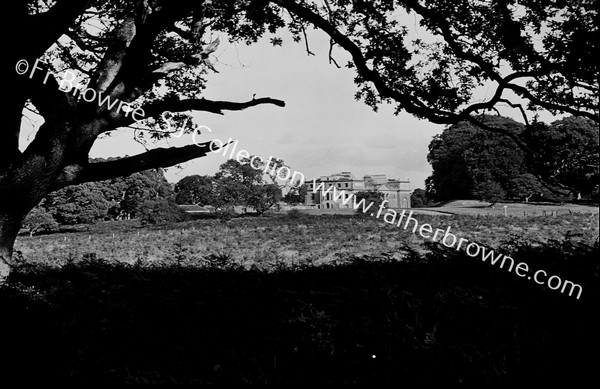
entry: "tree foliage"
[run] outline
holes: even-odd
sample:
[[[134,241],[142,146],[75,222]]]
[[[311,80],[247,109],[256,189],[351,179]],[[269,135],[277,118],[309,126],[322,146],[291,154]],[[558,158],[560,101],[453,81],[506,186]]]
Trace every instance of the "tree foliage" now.
[[[253,208],[260,215],[278,204],[282,197],[281,190],[271,175],[266,178],[263,170],[256,169],[257,165],[252,166],[249,159],[245,159],[240,162],[236,160],[231,159],[221,165],[215,176],[216,193],[213,197],[217,203],[211,204],[221,208],[231,208],[236,205]]]
[[[36,222],[48,216],[56,223],[61,225],[88,224],[106,220],[132,219],[136,218],[148,223],[154,223],[158,221],[171,221],[178,220],[181,216],[175,202],[174,193],[161,170],[152,170],[132,174],[131,176],[104,181],[74,185],[52,193],[38,206],[26,218],[27,228],[31,228]]]
[[[360,214],[364,214],[362,209],[368,207],[368,205],[372,203],[372,207],[369,207],[370,212],[376,209],[383,203],[384,199],[384,194],[381,192],[369,190],[370,191],[360,191],[355,193],[355,199],[353,200],[357,204],[364,200],[364,207],[360,206],[355,211]]]
[[[528,127],[524,134],[524,138],[534,152],[531,156],[531,163],[544,179],[550,182],[555,182],[575,193],[589,196],[593,193],[598,191],[599,165],[600,156],[599,149],[599,124],[584,118],[568,117],[547,125],[541,122]]]
[[[154,198],[146,199],[142,201],[136,211],[136,215],[140,220],[143,225],[164,224],[162,223],[177,222],[185,219],[185,212],[178,207],[173,198],[156,197]]]
[[[282,200],[286,203],[293,206],[294,205],[303,204],[306,200],[306,196],[308,192],[308,189],[306,185],[302,185],[298,181],[285,195]]]
[[[28,214],[23,223],[23,227],[28,231],[31,236],[41,231],[52,231],[58,228],[58,224],[51,213],[46,209],[42,206],[37,206]]]
[[[127,177],[123,180],[121,185],[122,191],[122,197],[120,203],[120,207],[122,216],[128,218],[134,218],[138,217],[146,212],[147,206],[146,201],[163,199],[170,203],[174,203],[174,191],[164,176],[164,172],[160,169],[155,169],[133,174]],[[172,212],[175,212],[176,207],[172,206]]]
[[[484,119],[496,128],[501,128],[523,140],[532,153],[527,153],[516,146],[512,139],[500,134],[489,133],[467,122],[451,126],[431,141],[429,148],[428,160],[434,171],[428,179],[428,192],[440,200],[463,198],[476,198],[493,202],[503,199],[512,198],[528,201],[533,197],[552,199],[566,198],[570,191],[590,197],[598,184],[598,126],[588,119],[570,117],[547,125],[540,122],[525,126],[507,118],[490,116]]]
[[[411,196],[411,207],[414,208],[420,208],[429,206],[431,201],[425,189],[419,188],[417,188],[412,191]]]
[[[49,210],[59,224],[67,225],[91,223],[108,218],[108,212],[113,204],[104,195],[100,188],[106,184],[100,182],[86,183],[68,187],[50,194],[47,198],[45,208]]]
[[[157,118],[166,111],[189,133],[195,129],[184,111],[195,110],[220,113],[224,110],[238,110],[261,104],[284,105],[281,101],[265,98],[239,103],[209,101],[201,97],[207,85],[205,75],[218,70],[212,55],[223,42],[213,37],[221,33],[230,41],[251,44],[268,34],[275,46],[284,44],[279,32],[282,28],[290,31],[296,43],[306,39],[306,31],[310,26],[330,35],[332,48],[348,51],[352,60],[346,65],[356,70],[357,96],[375,109],[381,103],[394,102],[397,109],[437,123],[454,124],[464,120],[478,121],[473,114],[508,102],[515,108],[577,114],[598,121],[598,64],[593,58],[598,49],[597,3],[592,0],[581,0],[576,2],[498,1],[487,3],[471,0],[448,2],[444,0],[354,1],[343,0],[319,2],[284,0],[227,1],[143,0],[83,1],[61,0],[50,3],[42,0],[29,0],[12,8],[9,17],[21,24],[28,33],[10,42],[7,61],[11,68],[21,58],[32,60],[41,56],[54,76],[65,70],[77,72],[80,83],[93,90],[144,109],[143,123],[151,128],[164,130],[165,124]],[[55,112],[55,118],[40,129],[39,137],[55,137],[55,127],[71,127],[68,138],[78,142],[59,141],[66,152],[54,170],[49,188],[112,177],[159,166],[167,166],[205,155],[199,148],[183,148],[148,152],[148,158],[131,157],[92,166],[85,157],[99,136],[132,123],[135,119],[125,111],[114,111],[59,91],[52,75],[47,82],[43,70],[29,78],[10,73],[10,86],[15,91],[14,115],[20,115],[24,104],[30,100],[43,118]],[[492,98],[482,102],[473,97],[479,87],[495,87]],[[1,153],[7,162],[20,153],[9,141],[4,147],[10,153]],[[416,22],[428,33],[415,39],[408,34]],[[151,133],[151,138],[168,137],[168,130]],[[337,64],[334,50],[330,50],[330,62]],[[35,33],[34,26],[45,32],[43,36]],[[66,117],[78,117],[78,121],[67,121]]]
[[[182,178],[175,186],[176,200],[177,204],[209,205],[213,204],[213,191],[214,181],[213,177],[208,176],[193,175]]]
[[[273,208],[278,208],[279,203],[282,199],[282,192],[278,185],[274,184],[263,184],[261,185],[254,186],[248,194],[246,200],[246,204],[254,209],[258,214],[262,214]]]
[[[246,208],[251,208],[256,212],[261,214],[277,206],[282,199],[282,191],[279,183],[283,182],[285,186],[289,180],[283,180],[277,177],[277,169],[286,166],[282,159],[273,159],[261,162],[247,158],[243,158],[239,160],[229,159],[221,165],[214,177],[193,175],[182,178],[175,186],[177,204],[186,204],[209,205],[214,206],[217,210],[230,217],[235,206],[240,206]],[[296,191],[300,190],[297,184],[290,189]]]

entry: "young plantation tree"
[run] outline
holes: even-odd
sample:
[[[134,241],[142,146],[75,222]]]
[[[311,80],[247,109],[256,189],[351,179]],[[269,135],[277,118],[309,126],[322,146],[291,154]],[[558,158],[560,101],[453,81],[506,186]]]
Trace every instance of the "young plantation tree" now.
[[[287,28],[296,41],[302,41],[311,25],[330,36],[330,62],[337,66],[336,55],[340,49],[351,55],[350,67],[356,70],[357,96],[374,108],[387,101],[395,104],[398,112],[403,111],[436,123],[453,124],[463,120],[478,122],[476,114],[504,103],[522,110],[524,117],[539,109],[582,116],[598,122],[598,12],[595,0],[573,2],[448,0],[327,0],[321,1],[287,0],[15,0],[4,5],[3,16],[18,28],[18,33],[5,34],[2,65],[4,104],[0,148],[0,280],[8,276],[14,240],[25,217],[48,193],[74,184],[109,179],[149,169],[172,166],[209,153],[209,143],[173,148],[156,148],[142,154],[101,162],[90,162],[89,152],[99,137],[132,124],[170,131],[160,115],[168,111],[169,121],[189,133],[195,130],[184,113],[195,110],[220,114],[264,104],[284,106],[284,102],[264,96],[243,102],[213,101],[203,98],[204,73],[218,70],[211,55],[222,42],[211,37],[220,34],[227,39],[251,44],[269,33],[273,45],[283,44],[276,31]],[[23,113],[33,111],[44,119],[32,142],[24,149],[19,148]],[[420,34],[415,41],[407,33],[418,22],[430,35]],[[486,101],[474,96],[476,90],[484,86],[494,91]],[[154,138],[169,136],[164,132],[155,132]],[[489,131],[503,132],[484,124]]]

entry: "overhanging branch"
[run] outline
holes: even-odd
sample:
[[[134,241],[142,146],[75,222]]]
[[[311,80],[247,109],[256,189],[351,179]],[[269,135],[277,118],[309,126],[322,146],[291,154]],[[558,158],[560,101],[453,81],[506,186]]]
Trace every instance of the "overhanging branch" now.
[[[285,107],[285,102],[281,100],[265,97],[263,98],[257,98],[244,102],[216,101],[204,99],[167,100],[149,104],[143,107],[148,116],[155,116],[165,111],[180,112],[191,110],[210,112],[223,115],[223,110],[236,111],[243,110],[247,108],[263,104],[272,104],[281,107]]]
[[[176,99],[171,99],[154,102],[142,106],[146,118],[159,116],[166,111],[174,112],[197,111],[209,112],[222,115],[224,110],[233,111],[239,111],[251,107],[264,104],[272,104],[281,107],[285,107],[285,102],[281,100],[275,99],[268,97],[257,98],[244,102],[216,101],[205,99],[186,99],[182,100]],[[134,122],[133,117],[125,117],[117,124],[120,126],[126,126]]]
[[[272,2],[305,20],[324,32],[329,35],[334,42],[345,50],[351,55],[358,74],[366,81],[372,82],[381,97],[392,99],[401,104],[401,107],[409,113],[423,117],[435,123],[442,124],[453,124],[459,121],[457,115],[451,112],[446,111],[427,106],[416,97],[393,88],[388,85],[388,80],[385,80],[379,73],[368,66],[367,61],[360,47],[351,39],[341,32],[326,19],[301,4],[291,0],[272,0]]]
[[[181,147],[161,148],[156,149],[133,156],[120,158],[116,160],[83,164],[70,165],[63,169],[63,170],[53,185],[52,190],[57,190],[69,185],[81,184],[86,182],[99,181],[130,175],[134,173],[150,169],[163,168],[170,167],[197,158],[206,156],[209,152],[218,150],[217,146],[211,150],[211,141],[198,144]]]

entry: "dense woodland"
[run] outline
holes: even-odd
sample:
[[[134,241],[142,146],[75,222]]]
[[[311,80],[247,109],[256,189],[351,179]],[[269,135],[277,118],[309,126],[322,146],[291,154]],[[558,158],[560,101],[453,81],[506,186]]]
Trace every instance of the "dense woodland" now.
[[[489,133],[467,122],[462,122],[449,127],[441,134],[435,137],[430,144],[428,158],[433,170],[426,183],[427,197],[444,201],[455,199],[477,199],[493,202],[504,200],[527,201],[565,201],[585,199],[598,200],[599,180],[599,128],[597,123],[585,118],[568,117],[549,124],[538,122],[526,126],[509,118],[498,116],[486,116],[484,121],[495,128],[500,128],[522,139],[527,149],[516,147],[512,139],[503,134]]]

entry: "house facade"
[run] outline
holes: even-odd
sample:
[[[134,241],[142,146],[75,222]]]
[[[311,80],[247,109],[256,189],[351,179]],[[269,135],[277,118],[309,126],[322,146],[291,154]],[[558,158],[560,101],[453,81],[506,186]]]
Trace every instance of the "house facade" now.
[[[366,175],[361,179],[357,179],[349,172],[342,172],[327,176],[322,176],[318,179],[306,181],[307,189],[307,193],[305,201],[305,205],[318,209],[336,209],[353,208],[353,201],[347,198],[358,192],[367,191],[375,191],[383,193],[387,208],[411,208],[410,198],[411,192],[409,180],[404,181],[395,179],[388,179],[385,174],[370,175]]]

